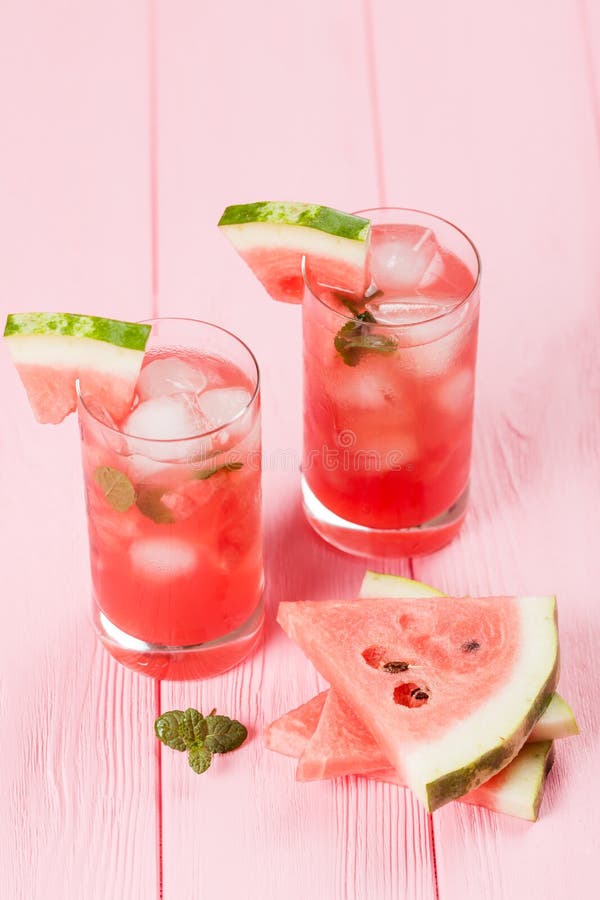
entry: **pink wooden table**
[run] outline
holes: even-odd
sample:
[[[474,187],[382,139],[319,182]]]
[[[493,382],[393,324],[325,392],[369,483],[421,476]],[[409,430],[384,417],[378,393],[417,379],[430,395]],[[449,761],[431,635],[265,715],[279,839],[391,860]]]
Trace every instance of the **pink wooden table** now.
[[[206,318],[236,330],[255,349],[263,371],[268,625],[264,649],[237,671],[203,684],[154,683],[121,669],[98,647],[87,619],[89,580],[76,422],[43,429],[34,423],[4,348],[0,348],[3,426],[0,435],[2,585],[0,677],[0,895],[7,900],[202,900],[212,897],[301,900],[555,900],[598,897],[600,678],[600,254],[600,5],[593,0],[459,0],[417,3],[406,0],[272,0],[204,2],[197,0],[3,0],[0,13],[0,311],[67,309],[138,319],[155,313]],[[563,663],[561,690],[574,706],[583,735],[560,744],[540,820],[535,826],[455,804],[429,818],[407,792],[358,780],[296,786],[291,762],[262,750],[262,725],[310,696],[320,684],[312,668],[272,622],[278,600],[353,596],[366,565],[331,550],[311,533],[300,515],[297,461],[300,445],[300,311],[272,304],[214,227],[226,203],[285,198],[314,200],[349,209],[386,203],[431,209],[459,222],[475,239],[485,260],[472,507],[461,539],[432,558],[370,566],[413,575],[451,593],[558,593]],[[159,711],[189,705],[226,711],[250,724],[252,741],[204,777],[194,776],[178,754],[158,748],[151,725]]]

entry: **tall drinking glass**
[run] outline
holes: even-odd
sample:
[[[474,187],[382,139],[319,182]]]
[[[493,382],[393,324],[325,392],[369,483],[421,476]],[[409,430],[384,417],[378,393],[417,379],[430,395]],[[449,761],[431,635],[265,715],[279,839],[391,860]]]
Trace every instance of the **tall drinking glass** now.
[[[261,467],[259,373],[254,355],[236,336],[212,324],[181,319],[154,320],[132,409],[123,421],[116,425],[93,398],[80,393],[78,410],[81,433],[90,545],[94,623],[101,640],[112,655],[128,667],[155,677],[176,679],[208,677],[233,667],[253,649],[260,637],[263,621],[263,576],[261,534]]]
[[[309,257],[304,259],[305,291],[303,306],[304,360],[304,425],[303,498],[306,516],[313,527],[327,542],[356,555],[396,557],[432,552],[450,541],[460,529],[467,507],[471,448],[479,301],[480,260],[471,240],[453,224],[430,214],[406,209],[373,209],[359,213],[372,221],[372,235],[369,262],[371,284],[362,298],[320,282]]]

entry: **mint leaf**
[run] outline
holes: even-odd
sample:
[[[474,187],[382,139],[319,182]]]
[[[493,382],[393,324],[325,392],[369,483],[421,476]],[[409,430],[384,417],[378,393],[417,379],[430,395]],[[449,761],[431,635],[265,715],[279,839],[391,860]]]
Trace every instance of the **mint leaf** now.
[[[144,487],[139,490],[137,495],[136,504],[141,513],[155,522],[161,524],[172,523],[174,519],[171,512],[162,502],[162,497],[164,493],[163,488],[157,487]]]
[[[188,708],[184,714],[183,720],[180,726],[180,732],[186,744],[186,748],[190,749],[199,742],[203,742],[207,734],[208,729],[206,720],[200,712],[193,708]]]
[[[202,774],[210,767],[212,759],[212,752],[200,743],[190,748],[188,755],[188,761],[191,768],[198,774]]]
[[[194,708],[189,708],[184,711],[178,710],[171,710],[158,717],[155,722],[155,732],[160,741],[175,750],[188,752],[188,760],[190,767],[200,775],[210,767],[213,753],[226,753],[239,747],[247,737],[247,729],[241,723],[226,716],[216,715],[214,709],[206,718]]]
[[[370,312],[366,311],[355,316],[354,320],[345,323],[335,336],[334,343],[336,351],[340,354],[347,365],[354,367],[359,363],[365,353],[374,352],[385,354],[393,353],[397,347],[397,341],[393,338],[378,334],[373,334],[369,326],[377,322]]]
[[[217,467],[206,469],[194,473],[194,478],[201,480],[205,480],[220,472],[231,472],[240,470],[243,466],[243,462],[231,462]]]
[[[117,511],[126,511],[131,507],[135,500],[135,490],[133,484],[125,474],[119,470],[115,468],[107,466],[99,466],[94,470],[93,477],[101,489],[107,502]]]
[[[154,728],[157,736],[161,742],[173,749],[183,752],[187,749],[186,742],[181,733],[181,726],[184,720],[185,714],[182,710],[173,710],[163,714],[156,719]]]
[[[205,740],[205,746],[213,753],[226,753],[234,750],[242,744],[247,737],[247,730],[245,726],[236,720],[231,720],[229,717],[221,715],[209,715],[205,720],[208,730]]]

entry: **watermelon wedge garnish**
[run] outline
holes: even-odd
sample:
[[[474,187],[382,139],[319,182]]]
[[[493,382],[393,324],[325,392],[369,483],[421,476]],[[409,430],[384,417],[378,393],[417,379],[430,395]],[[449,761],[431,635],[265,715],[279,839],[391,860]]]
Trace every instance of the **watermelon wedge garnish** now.
[[[8,316],[4,334],[9,351],[25,388],[36,419],[41,423],[59,423],[77,407],[76,380],[79,379],[83,393],[94,398],[95,403],[117,422],[129,412],[151,326],[142,324],[68,313],[44,313],[17,313]]]
[[[558,643],[555,600],[551,597],[445,598],[390,599],[381,597],[348,602],[328,601],[279,604],[278,620],[286,632],[298,643],[339,696],[370,731],[402,782],[411,788],[430,811],[478,787],[514,759],[553,695],[558,675]]]
[[[366,286],[366,265],[370,234],[369,220],[323,206],[302,203],[282,202],[260,202],[226,207],[218,225],[273,299],[290,303],[302,303],[304,288],[301,259],[305,256],[310,260],[311,277],[320,285],[363,297]]]

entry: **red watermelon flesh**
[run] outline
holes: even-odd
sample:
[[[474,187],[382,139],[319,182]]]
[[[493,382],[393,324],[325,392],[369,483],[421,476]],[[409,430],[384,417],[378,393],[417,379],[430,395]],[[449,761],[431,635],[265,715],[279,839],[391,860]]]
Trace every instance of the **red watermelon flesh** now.
[[[26,390],[31,407],[37,421],[43,424],[58,424],[77,407],[76,381],[79,377],[82,390],[85,396],[93,397],[96,404],[108,413],[116,421],[121,421],[130,410],[136,381],[130,377],[120,377],[113,372],[101,372],[79,368],[65,368],[61,366],[53,369],[48,366],[26,365],[18,365],[19,376]]]
[[[264,743],[267,748],[284,755],[296,758],[300,757],[317,727],[328,693],[327,691],[323,691],[304,704],[280,717],[266,728],[264,734]]]
[[[273,299],[284,302],[299,304],[303,299],[305,286],[301,268],[304,251],[300,248],[283,248],[257,247],[246,250],[238,250],[239,254],[245,261]],[[327,256],[315,255],[310,257],[311,279],[316,289],[323,287],[337,289],[353,296],[362,297],[365,289],[365,266],[357,266],[345,260]]]
[[[278,620],[369,730],[402,779],[416,792],[431,810],[481,784],[505,766],[516,755],[551,696],[557,677],[557,642],[554,598],[450,598],[407,600],[374,599],[353,602],[281,603]]]
[[[349,774],[369,773],[389,768],[390,763],[356,713],[333,691],[329,691],[324,702],[320,718],[300,757],[296,773],[297,781],[309,781],[337,777]]]

